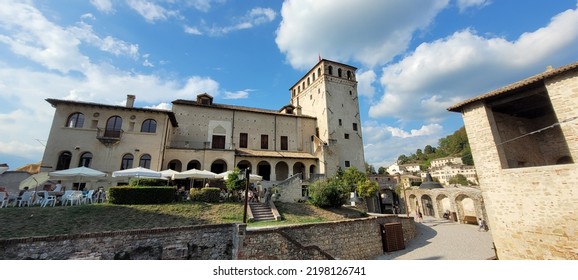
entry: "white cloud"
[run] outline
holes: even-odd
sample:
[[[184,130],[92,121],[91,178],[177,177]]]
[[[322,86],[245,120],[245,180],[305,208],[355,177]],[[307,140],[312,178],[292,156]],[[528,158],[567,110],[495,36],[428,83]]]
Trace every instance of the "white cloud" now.
[[[114,11],[112,6],[112,2],[109,0],[90,0],[90,3],[98,10],[105,13],[111,13]]]
[[[4,34],[0,36],[0,42],[8,45],[13,53],[25,57],[50,69],[66,73],[70,71],[80,71],[89,64],[89,59],[78,51],[79,39],[74,37],[70,32],[50,22],[34,7],[26,3],[3,4],[0,10],[0,28],[5,30]]]
[[[357,73],[356,76],[358,83],[358,93],[360,96],[364,96],[370,99],[372,99],[374,95],[376,92],[374,82],[375,84],[377,76],[376,73],[372,70],[368,70],[366,71],[362,71]]]
[[[235,23],[231,25],[222,27],[202,27],[212,36],[220,36],[232,32],[247,29],[253,28],[257,26],[271,22],[276,18],[276,12],[269,8],[264,8],[258,7],[252,9],[239,19],[237,19]]]
[[[161,6],[146,0],[128,0],[127,3],[129,6],[131,8],[141,15],[146,21],[150,22],[154,22],[160,20],[165,20],[171,17],[178,17],[179,15],[178,11],[168,10]]]
[[[161,110],[166,110],[170,111],[172,109],[172,105],[166,102],[164,102],[151,106],[144,106],[144,108],[156,109]]]
[[[310,68],[319,53],[324,58],[340,61],[348,61],[355,60],[369,67],[383,64],[405,51],[415,31],[427,27],[436,15],[448,5],[448,0],[421,1],[417,0],[395,1],[370,0],[360,1],[301,0],[289,0],[284,2],[281,13],[282,21],[277,32],[276,43],[280,50],[285,53],[288,61],[294,68],[305,69]]]
[[[222,98],[227,99],[245,99],[249,97],[249,93],[255,90],[248,89],[244,89],[246,90],[235,91],[237,92],[232,92],[226,91],[224,97]]]
[[[73,36],[82,41],[90,44],[98,48],[103,51],[117,55],[125,55],[134,58],[138,58],[138,52],[139,46],[136,44],[131,44],[115,38],[108,36],[101,38],[97,35],[94,32],[91,25],[89,25],[83,22],[80,22],[75,26],[68,29]]]
[[[182,88],[178,90],[175,96],[181,98],[196,99],[196,96],[203,93],[206,93],[214,97],[218,96],[220,94],[219,83],[208,77],[200,77],[194,76],[196,77],[190,77]]]
[[[396,161],[399,155],[404,154],[408,155],[415,152],[418,149],[422,149],[427,145],[436,146],[439,138],[445,137],[443,127],[439,124],[432,124],[424,125],[416,129],[405,130],[401,128],[393,127],[373,121],[366,121],[363,126],[365,161],[373,165],[376,169],[383,165],[385,167]]]
[[[515,42],[496,37],[488,38],[477,35],[473,30],[462,30],[446,38],[429,43],[423,43],[413,52],[397,63],[384,67],[381,83],[385,91],[379,103],[372,105],[369,111],[371,117],[393,117],[403,120],[428,119],[436,119],[447,113],[446,108],[460,101],[537,73],[544,70],[546,65],[556,65],[556,63],[567,63],[575,59],[576,47],[578,43],[578,10],[568,10],[554,17],[548,25],[533,32],[523,33]]]
[[[459,8],[460,13],[461,13],[470,8],[474,8],[473,7],[477,8],[481,8],[490,4],[492,2],[489,0],[457,0],[458,10]]]
[[[185,26],[184,28],[184,32],[190,34],[197,35],[201,35],[203,34],[198,28],[189,26]]]

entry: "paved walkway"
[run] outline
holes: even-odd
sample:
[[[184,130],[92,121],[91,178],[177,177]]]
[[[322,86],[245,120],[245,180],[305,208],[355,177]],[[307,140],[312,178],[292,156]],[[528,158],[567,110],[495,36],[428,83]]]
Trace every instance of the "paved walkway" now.
[[[430,217],[424,217],[424,223],[416,223],[416,228],[417,232],[416,237],[408,242],[405,249],[388,253],[378,257],[377,260],[482,260],[491,259],[495,257],[491,235],[490,231],[478,231],[478,226],[474,225],[462,224],[445,220],[435,220]]]

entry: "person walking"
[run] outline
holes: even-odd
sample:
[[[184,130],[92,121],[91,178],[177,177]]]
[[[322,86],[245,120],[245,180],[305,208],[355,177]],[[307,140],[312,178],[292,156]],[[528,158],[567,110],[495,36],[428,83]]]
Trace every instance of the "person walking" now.
[[[485,220],[484,220],[480,217],[478,222],[479,226],[478,231],[487,231],[486,229]]]

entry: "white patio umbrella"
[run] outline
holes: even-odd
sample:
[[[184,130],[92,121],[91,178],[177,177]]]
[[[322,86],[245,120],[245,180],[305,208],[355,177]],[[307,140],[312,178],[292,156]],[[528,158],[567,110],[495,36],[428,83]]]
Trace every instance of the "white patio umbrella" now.
[[[137,168],[126,169],[112,172],[112,177],[137,177],[137,182],[139,178],[161,178],[162,176],[161,172],[156,171],[149,169],[141,167],[135,167]],[[138,182],[137,183],[138,186]]]
[[[51,179],[68,180],[78,182],[79,186],[84,181],[90,178],[94,178],[105,177],[107,174],[103,172],[93,169],[86,167],[82,166],[80,167],[63,170],[54,171],[48,173]]]
[[[49,181],[50,179],[48,172],[39,172],[28,177],[20,182],[19,187],[20,190],[24,189],[24,187],[28,187],[30,189],[37,188],[38,186],[43,184]]]
[[[175,174],[172,177],[173,181],[175,179],[185,179],[189,178],[196,179],[211,179],[216,178],[216,174],[212,172],[206,170],[202,170],[193,169],[185,171]]]
[[[191,169],[191,170],[184,171],[177,174],[174,174],[172,177],[173,180],[178,179],[193,179],[193,183],[194,183],[194,179],[203,179],[203,181],[206,179],[215,179],[217,174],[210,171],[204,170]]]
[[[161,176],[165,178],[169,178],[169,179],[173,177],[174,174],[179,174],[180,172],[170,169],[165,170],[159,171],[161,172]]]

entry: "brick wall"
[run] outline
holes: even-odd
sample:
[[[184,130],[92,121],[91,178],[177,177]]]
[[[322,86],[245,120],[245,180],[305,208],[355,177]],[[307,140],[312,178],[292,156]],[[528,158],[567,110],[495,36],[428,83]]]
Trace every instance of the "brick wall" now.
[[[412,218],[399,218],[395,216],[387,216],[337,222],[283,227],[271,229],[257,229],[247,230],[245,224],[228,224],[163,228],[82,234],[8,239],[0,240],[0,259],[8,260],[21,259],[39,259],[43,260],[54,259],[132,259],[136,260],[151,259],[189,259],[212,260],[251,259],[370,259],[383,254],[379,224],[397,222],[402,222],[406,242],[415,237],[415,225]]]

